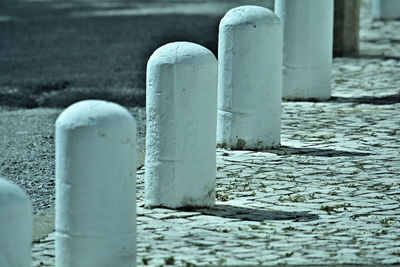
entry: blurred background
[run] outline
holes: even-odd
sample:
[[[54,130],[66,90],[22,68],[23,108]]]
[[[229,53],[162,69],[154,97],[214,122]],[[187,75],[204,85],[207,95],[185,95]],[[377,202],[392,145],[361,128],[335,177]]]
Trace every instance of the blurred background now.
[[[40,1],[22,0],[0,0],[0,105],[28,108],[43,107],[64,107],[81,99],[94,98],[106,99],[127,106],[145,106],[145,76],[146,62],[153,51],[162,45],[174,41],[189,41],[201,44],[217,54],[218,22],[230,8],[246,4],[260,5],[273,9],[273,0],[242,0],[238,1],[220,0],[193,0],[173,1],[169,0],[129,1],[114,0],[110,1],[89,0],[67,1],[44,0]]]

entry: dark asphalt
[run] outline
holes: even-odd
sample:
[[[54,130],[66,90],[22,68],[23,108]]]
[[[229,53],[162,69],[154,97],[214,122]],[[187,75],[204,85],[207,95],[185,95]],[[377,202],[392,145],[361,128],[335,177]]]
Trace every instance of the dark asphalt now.
[[[199,43],[216,53],[219,17],[208,15],[161,14],[149,15],[78,17],[72,15],[77,12],[99,10],[105,11],[107,7],[94,5],[90,2],[75,2],[71,5],[55,5],[56,1],[40,1],[2,0],[0,4],[0,47],[0,105],[31,108],[38,107],[65,107],[72,103],[82,99],[95,98],[113,101],[126,106],[145,106],[145,70],[147,60],[154,50],[166,43],[174,41],[189,41]],[[118,2],[118,9],[124,9],[124,2]],[[132,3],[126,6],[132,8]]]

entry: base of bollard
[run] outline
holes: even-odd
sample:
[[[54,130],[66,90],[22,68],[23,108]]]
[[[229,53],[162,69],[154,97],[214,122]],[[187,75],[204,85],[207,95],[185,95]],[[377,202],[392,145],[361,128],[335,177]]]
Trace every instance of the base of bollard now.
[[[283,71],[282,96],[282,99],[290,99],[305,100],[312,99],[325,100],[330,98],[332,89],[331,86],[331,81],[332,77],[331,70],[331,63],[323,65],[307,66],[294,67],[288,66],[284,66]]]

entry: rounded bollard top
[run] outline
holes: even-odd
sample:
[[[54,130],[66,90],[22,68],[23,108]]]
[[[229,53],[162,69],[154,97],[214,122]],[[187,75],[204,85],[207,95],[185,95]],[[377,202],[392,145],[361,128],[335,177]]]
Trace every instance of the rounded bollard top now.
[[[15,184],[7,180],[0,178],[0,209],[4,207],[7,207],[11,205],[18,205],[23,204],[30,203],[29,197],[27,195],[22,189]]]
[[[85,126],[110,125],[117,124],[123,121],[133,123],[136,127],[136,122],[128,110],[121,106],[115,103],[110,102],[101,100],[85,100],[73,104],[66,109],[61,113],[57,119],[56,123],[56,127],[71,128],[75,128]]]
[[[271,25],[281,24],[279,17],[272,11],[268,9],[263,7],[250,5],[240,6],[229,10],[222,19],[219,26],[232,25],[249,24],[260,23]]]
[[[149,59],[148,64],[149,65],[177,64],[199,64],[211,61],[216,61],[214,54],[208,49],[198,44],[190,42],[185,42],[175,42],[169,43],[160,47],[156,50],[154,52]]]

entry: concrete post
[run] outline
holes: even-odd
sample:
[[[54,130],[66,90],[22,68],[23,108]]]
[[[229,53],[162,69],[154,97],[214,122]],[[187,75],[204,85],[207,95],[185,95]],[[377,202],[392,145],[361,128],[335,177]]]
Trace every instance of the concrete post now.
[[[282,94],[283,98],[288,99],[306,100],[315,99],[321,100],[330,98],[331,94],[332,43],[333,35],[333,0],[276,0],[275,5],[275,13],[282,19],[284,35],[283,48],[283,81]]]
[[[256,6],[242,6],[228,11],[221,21],[219,28],[218,99],[217,144],[234,149],[261,149],[280,146],[281,111],[282,47],[282,26],[278,17],[268,9]]]
[[[89,100],[76,103],[67,108],[58,118],[56,122],[56,220],[55,224],[56,232],[56,266],[86,267],[97,266],[136,266],[136,260],[136,125],[135,121],[128,111],[119,105],[109,102],[97,100]]]
[[[372,10],[373,18],[379,20],[381,20],[400,19],[400,1],[398,0],[373,0]]]
[[[31,266],[31,253],[32,231],[32,212],[31,201],[24,191],[16,185],[11,182],[4,179],[0,178],[0,266],[5,267],[10,267],[19,266],[26,267]]]
[[[172,208],[177,208],[191,206],[212,206],[215,202],[216,156],[216,112],[217,90],[217,62],[215,56],[207,49],[197,44],[186,42],[178,42],[165,45],[156,50],[150,58],[147,65],[146,118],[147,116],[146,143],[145,204],[148,208],[160,206]]]
[[[335,56],[343,56],[354,55],[358,53],[359,47],[359,22],[360,4],[360,0],[334,0],[334,35],[333,52]]]

